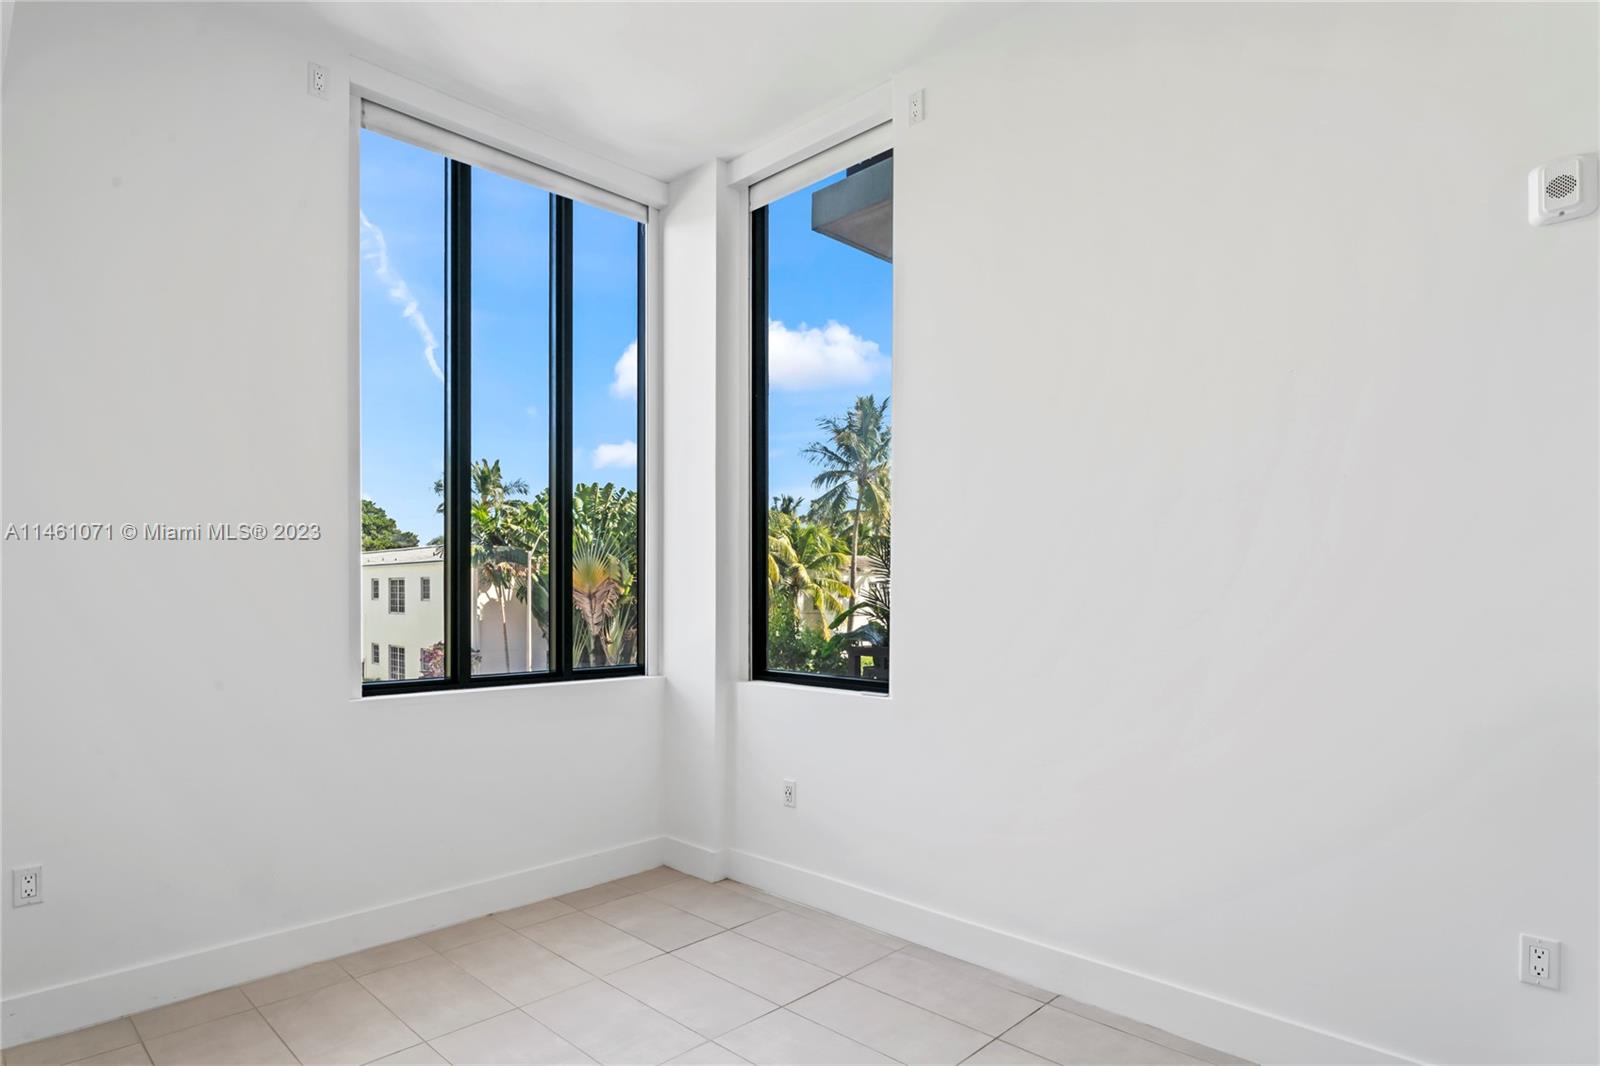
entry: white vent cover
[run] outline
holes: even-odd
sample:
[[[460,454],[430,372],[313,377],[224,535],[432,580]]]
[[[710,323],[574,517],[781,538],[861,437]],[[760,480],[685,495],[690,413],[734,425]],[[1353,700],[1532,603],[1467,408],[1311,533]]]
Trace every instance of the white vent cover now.
[[[1597,178],[1599,157],[1593,154],[1560,158],[1535,169],[1529,173],[1529,222],[1536,227],[1579,218],[1594,212],[1600,200],[1600,182]]]

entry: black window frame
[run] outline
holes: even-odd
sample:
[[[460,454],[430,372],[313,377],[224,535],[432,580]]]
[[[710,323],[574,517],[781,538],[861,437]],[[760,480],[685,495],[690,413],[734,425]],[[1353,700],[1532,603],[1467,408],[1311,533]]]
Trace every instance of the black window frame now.
[[[768,394],[769,390],[768,357],[769,284],[768,207],[764,205],[750,212],[751,402],[751,487],[752,521],[750,590],[751,614],[751,678],[756,680],[888,695],[891,681],[771,669],[768,664],[767,542],[770,504],[768,472],[769,458]]]
[[[445,664],[443,676],[361,682],[362,696],[372,696],[642,676],[647,673],[648,630],[646,429],[647,223],[636,220],[636,568],[637,663],[594,667],[577,667],[573,650],[572,552],[573,448],[573,317],[574,289],[573,199],[548,190],[550,205],[549,485],[551,520],[550,626],[547,670],[539,672],[474,675],[470,664],[472,610],[466,601],[471,588],[470,551],[452,547],[470,545],[471,393],[471,165],[441,154],[446,170],[445,250],[444,535],[443,597]]]

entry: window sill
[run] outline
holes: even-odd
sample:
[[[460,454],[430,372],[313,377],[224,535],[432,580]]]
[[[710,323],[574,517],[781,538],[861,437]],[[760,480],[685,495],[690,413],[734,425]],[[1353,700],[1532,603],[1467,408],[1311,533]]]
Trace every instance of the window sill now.
[[[766,679],[740,681],[735,684],[742,707],[746,696],[758,701],[805,699],[834,700],[867,700],[883,703],[892,702],[893,696],[892,691],[886,692],[809,685],[802,682],[790,682]]]
[[[547,680],[476,686],[444,688],[413,692],[398,691],[362,695],[359,690],[346,702],[369,705],[453,700],[465,696],[477,701],[505,700],[515,698],[520,694],[551,692],[571,693],[575,689],[597,686],[652,686],[664,683],[661,675],[637,675],[557,680]]]

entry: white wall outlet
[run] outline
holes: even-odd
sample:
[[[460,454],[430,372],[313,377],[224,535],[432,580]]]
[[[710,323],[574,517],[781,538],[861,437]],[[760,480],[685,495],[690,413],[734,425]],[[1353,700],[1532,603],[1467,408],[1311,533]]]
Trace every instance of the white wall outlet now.
[[[309,62],[307,68],[307,90],[308,94],[319,99],[327,100],[329,96],[329,85],[330,77],[327,68],[314,62]]]
[[[920,89],[910,93],[909,108],[909,124],[915,124],[922,122],[925,117],[925,90]]]
[[[797,783],[793,780],[785,780],[783,783],[783,803],[785,807],[793,808],[796,807],[797,797]]]
[[[1519,938],[1519,977],[1522,982],[1546,988],[1557,989],[1560,985],[1560,970],[1561,942],[1523,934]]]
[[[18,907],[43,902],[42,889],[42,866],[13,868],[13,906]]]

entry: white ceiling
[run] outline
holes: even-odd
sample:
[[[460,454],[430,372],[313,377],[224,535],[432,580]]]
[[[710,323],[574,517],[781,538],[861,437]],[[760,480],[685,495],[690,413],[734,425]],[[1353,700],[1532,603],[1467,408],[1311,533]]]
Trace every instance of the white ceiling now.
[[[737,155],[813,114],[885,82],[902,67],[1008,15],[1015,5],[995,3],[749,3],[745,4],[313,3],[275,8],[275,14],[334,31],[352,53],[652,177],[668,181],[710,158]]]

